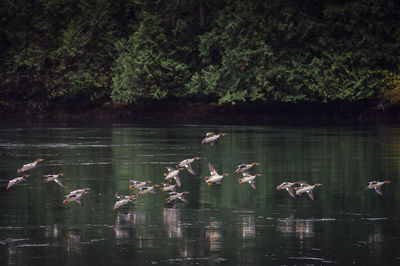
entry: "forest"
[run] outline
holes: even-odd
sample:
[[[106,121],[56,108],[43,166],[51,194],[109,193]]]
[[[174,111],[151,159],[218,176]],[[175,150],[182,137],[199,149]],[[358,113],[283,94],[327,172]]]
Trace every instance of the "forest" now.
[[[333,0],[322,1],[314,0],[295,1],[291,0],[254,1],[236,0],[173,0],[169,1],[155,0],[144,1],[136,0],[1,0],[0,19],[0,106],[39,106],[44,109],[59,108],[78,105],[87,106],[100,106],[106,103],[138,105],[145,103],[174,102],[227,105],[244,104],[322,104],[358,104],[363,101],[381,110],[396,107],[400,102],[400,3],[396,0],[355,0],[351,1]]]

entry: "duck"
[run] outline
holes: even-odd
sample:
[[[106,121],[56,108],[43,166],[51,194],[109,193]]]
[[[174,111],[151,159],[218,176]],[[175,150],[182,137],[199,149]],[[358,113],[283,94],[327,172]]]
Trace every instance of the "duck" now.
[[[44,160],[45,159],[38,158],[40,159],[35,160],[34,162],[23,165],[18,171],[18,173],[19,173],[30,170],[36,167],[38,162],[40,162]]]
[[[31,175],[24,175],[20,177],[17,177],[9,181],[7,186],[6,189],[8,190],[14,185],[19,183],[23,181],[25,181],[26,178],[30,176]]]
[[[190,173],[193,175],[197,175],[196,174],[191,165],[193,162],[201,158],[199,157],[194,157],[190,159],[186,159],[182,161],[175,167],[180,168],[181,168],[185,167],[188,171]]]
[[[175,184],[171,185],[167,183],[160,183],[164,186],[159,189],[163,192],[170,192],[174,191],[174,190],[177,185]]]
[[[134,184],[128,187],[132,189],[139,189],[145,186],[150,183],[152,182],[150,181],[140,181],[134,180],[130,180],[128,181]]]
[[[170,195],[169,197],[165,199],[167,203],[171,203],[173,201],[178,199],[184,202],[188,202],[184,197],[183,195],[188,194],[190,193],[185,191],[180,193],[175,192],[171,192],[169,193]]]
[[[299,182],[283,182],[283,183],[277,186],[276,189],[279,190],[284,189],[288,192],[291,197],[296,198],[296,194],[294,190],[293,191],[293,186],[297,184],[299,184]]]
[[[221,137],[227,135],[224,133],[220,133],[216,134],[213,132],[208,132],[207,134],[206,132],[206,137],[203,139],[201,143],[203,144],[210,143],[211,146],[214,146],[217,139],[219,139]]]
[[[257,176],[261,176],[260,174],[256,174],[252,175],[246,172],[244,173],[243,174],[243,178],[239,178],[238,180],[241,185],[244,185],[245,183],[249,183],[250,186],[255,190],[256,188],[255,179]]]
[[[385,184],[391,183],[391,181],[384,180],[386,181],[371,181],[366,187],[365,185],[365,189],[374,189],[376,193],[380,195],[381,196],[383,196],[382,186]]]
[[[164,172],[165,180],[168,180],[170,182],[173,180],[171,179],[175,179],[176,183],[178,187],[181,187],[181,181],[180,183],[179,172],[184,169],[182,168],[175,169],[170,167],[166,167],[168,171],[168,174]]]
[[[64,188],[66,187],[62,184],[62,183],[60,179],[60,177],[64,175],[65,174],[59,173],[58,174],[54,174],[44,175],[45,179],[43,179],[43,182],[46,183],[53,181],[59,185],[60,186]]]
[[[72,191],[67,195],[65,196],[66,198],[67,199],[63,200],[63,204],[68,204],[69,207],[73,201],[74,201],[81,206],[83,205],[83,203],[82,199],[84,195],[88,194],[91,189],[92,188],[82,188],[84,189],[80,189]]]
[[[221,175],[220,176],[209,161],[208,166],[210,172],[210,176],[208,176],[204,177],[205,180],[208,186],[210,186],[214,183],[219,184],[221,184],[221,180],[222,180],[224,176],[228,176],[229,174],[224,173]]]
[[[155,194],[157,193],[155,189],[157,187],[158,187],[160,186],[156,184],[154,185],[153,185],[149,187],[144,187],[140,188],[140,192],[136,195],[138,196],[141,196],[148,193]]]
[[[306,192],[312,201],[313,199],[314,201],[314,197],[313,190],[315,187],[322,186],[322,184],[317,183],[313,185],[310,185],[306,183],[301,183],[301,186],[299,187],[295,187],[293,188],[296,192],[297,195],[300,196],[304,193]]]
[[[119,199],[115,204],[113,207],[113,209],[114,211],[120,207],[129,203],[136,204],[135,199],[136,199],[135,195],[126,196],[122,195],[120,195],[117,193],[115,193],[115,197]]]
[[[252,162],[254,163],[246,164],[242,164],[238,165],[236,171],[235,169],[234,173],[242,173],[242,174],[249,171],[252,167],[261,164],[257,162]]]

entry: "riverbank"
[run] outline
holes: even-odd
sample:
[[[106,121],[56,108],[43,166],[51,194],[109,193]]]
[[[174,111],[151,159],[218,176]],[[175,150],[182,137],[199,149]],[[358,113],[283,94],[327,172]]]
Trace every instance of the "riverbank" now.
[[[202,103],[190,104],[179,102],[157,102],[159,103],[130,104],[106,103],[102,105],[94,106],[73,105],[60,107],[45,107],[39,104],[21,105],[16,104],[12,105],[8,104],[2,105],[0,109],[0,120],[5,121],[31,121],[35,122],[48,121],[71,122],[107,122],[150,123],[210,123],[261,124],[271,122],[336,122],[344,121],[355,122],[400,122],[400,108],[394,108],[383,110],[365,102],[347,104],[339,103],[321,104],[309,103],[293,104],[271,103],[230,104]]]

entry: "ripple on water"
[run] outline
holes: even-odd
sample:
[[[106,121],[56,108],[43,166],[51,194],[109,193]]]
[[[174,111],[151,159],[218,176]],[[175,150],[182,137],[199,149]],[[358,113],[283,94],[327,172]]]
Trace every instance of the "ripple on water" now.
[[[324,259],[325,258],[311,257],[289,257],[290,260],[303,260],[307,261],[307,260],[323,262],[324,263],[338,263],[337,261],[333,261]]]
[[[361,218],[362,220],[373,221],[387,220],[389,218],[385,217],[372,217],[370,218]]]
[[[221,257],[214,257],[216,258],[210,257],[196,257],[190,258],[192,257],[189,257],[185,258],[177,258],[169,259],[157,262],[158,261],[154,261],[150,262],[153,264],[160,263],[166,263],[164,262],[171,263],[177,263],[188,262],[193,264],[197,264],[205,261],[214,262],[218,263],[227,261],[228,259]]]

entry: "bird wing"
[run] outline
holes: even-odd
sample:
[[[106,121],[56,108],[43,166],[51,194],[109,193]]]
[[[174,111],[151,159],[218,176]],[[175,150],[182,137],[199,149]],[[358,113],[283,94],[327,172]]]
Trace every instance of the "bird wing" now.
[[[196,175],[195,171],[193,169],[190,164],[186,164],[185,166],[186,168],[189,172],[190,173],[193,175]]]
[[[189,202],[182,196],[184,195],[182,195],[178,197],[181,201],[185,202]]]
[[[166,167],[167,171],[168,169],[169,174],[170,172],[175,170],[175,169],[170,167]]]
[[[211,175],[212,176],[216,174],[216,171],[211,163],[209,161],[208,166],[209,170]]]
[[[314,194],[312,190],[308,191],[307,192],[307,193],[311,200],[314,200]]]
[[[285,189],[287,190],[287,191],[291,197],[296,198],[296,195],[294,190],[290,187]]]
[[[81,206],[83,206],[83,202],[81,197],[78,198],[77,197],[75,201]]]
[[[254,179],[253,181],[249,181],[250,186],[255,190],[256,189],[256,185]]]
[[[54,181],[60,186],[64,188],[66,187],[64,186],[59,178],[55,178]]]
[[[180,180],[179,175],[176,175],[174,178],[176,182],[176,184],[179,186],[177,187],[181,187],[181,183]]]
[[[380,186],[378,187],[374,187],[375,190],[377,194],[381,195],[382,196],[383,196],[383,192],[381,187]]]

